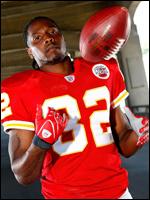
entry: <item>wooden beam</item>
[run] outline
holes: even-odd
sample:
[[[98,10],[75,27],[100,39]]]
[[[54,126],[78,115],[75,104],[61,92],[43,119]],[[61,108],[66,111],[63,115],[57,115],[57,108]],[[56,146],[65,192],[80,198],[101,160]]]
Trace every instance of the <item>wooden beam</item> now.
[[[22,32],[26,23],[28,23],[33,17],[41,15],[47,16],[55,20],[58,24],[62,30],[76,30],[80,31],[82,27],[91,14],[92,14],[101,8],[102,6],[99,1],[89,1],[84,1],[81,3],[77,3],[73,6],[69,4],[65,6],[61,7],[57,7],[44,9],[34,10],[34,12],[30,12],[26,11],[25,13],[21,13],[13,15],[6,16],[1,18],[2,35],[3,35]]]
[[[23,39],[23,34],[21,33],[17,33],[19,34],[15,34],[5,35],[1,37],[1,49],[2,51],[5,50],[18,49],[25,48],[25,45]],[[63,34],[68,48],[71,49],[78,49],[79,47],[79,40],[80,32],[78,31],[62,31],[62,35]]]
[[[17,49],[19,50],[4,51],[2,52],[1,57],[1,68],[11,66],[18,66],[27,65],[31,65],[31,61],[32,62],[27,54],[28,53],[24,50],[26,49]]]
[[[1,69],[1,80],[3,80],[12,75],[16,73],[21,72],[25,70],[32,69],[31,66],[9,66],[11,67],[6,67]]]
[[[72,5],[70,4],[75,4],[81,2],[79,1],[25,1],[25,3],[21,3],[24,1],[16,1],[18,2],[14,3],[13,4],[8,6],[9,3],[3,4],[6,5],[2,7],[1,16],[5,16],[12,15],[19,13],[24,13],[28,12],[26,11],[31,12],[35,10],[44,9],[49,7],[50,8],[54,8],[54,7],[56,8],[60,6],[62,7],[69,4]]]
[[[17,49],[13,50],[10,50],[2,51],[1,56],[1,68],[7,67],[10,66],[19,66],[26,65],[31,66],[32,62],[32,61],[29,57],[25,49]],[[71,52],[71,55],[74,55],[74,51],[75,53],[76,49],[67,49],[70,54]]]
[[[1,5],[2,9],[4,9],[12,7],[25,5],[30,4],[32,4],[37,1],[1,1]]]

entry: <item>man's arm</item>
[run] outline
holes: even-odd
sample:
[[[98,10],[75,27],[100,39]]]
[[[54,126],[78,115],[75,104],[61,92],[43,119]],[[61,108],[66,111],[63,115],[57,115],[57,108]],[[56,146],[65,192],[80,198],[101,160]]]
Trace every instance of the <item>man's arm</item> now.
[[[111,111],[110,121],[111,119],[111,125],[114,137],[116,141],[116,143],[119,149],[121,154],[126,157],[128,157],[134,154],[139,148],[139,147],[137,144],[139,138],[137,134],[130,125],[128,120],[125,114],[121,111],[120,107],[118,107],[114,109]]]
[[[23,185],[29,184],[35,181],[36,178],[40,176],[43,162],[45,156],[46,150],[50,149],[52,144],[53,144],[57,141],[58,137],[62,134],[67,122],[67,120],[66,115],[61,116],[61,114],[53,109],[52,108],[48,108],[48,112],[46,117],[44,119],[42,113],[42,109],[40,105],[37,105],[37,109],[35,121],[35,134],[33,131],[21,130],[20,129],[16,130],[10,130],[9,133],[10,137],[9,138],[9,152],[11,164],[12,171],[13,171],[16,178],[20,184],[25,184]]]
[[[20,184],[26,185],[31,183],[35,181],[37,177],[39,177],[41,173],[41,170],[46,150],[38,147],[33,144],[32,140],[34,136],[34,132],[25,130],[20,130],[15,129],[17,130],[10,130],[9,133],[9,146],[8,146],[11,165],[12,170],[17,180]]]

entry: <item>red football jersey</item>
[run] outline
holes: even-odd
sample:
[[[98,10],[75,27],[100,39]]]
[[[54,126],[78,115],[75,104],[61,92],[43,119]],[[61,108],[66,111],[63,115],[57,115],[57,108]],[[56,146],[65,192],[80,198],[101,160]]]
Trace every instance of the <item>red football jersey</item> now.
[[[121,159],[114,141],[110,125],[110,111],[119,105],[129,95],[126,90],[123,76],[115,59],[104,60],[100,63],[89,63],[80,58],[74,59],[74,71],[71,75],[65,76],[61,74],[44,72],[39,70],[29,70],[16,74],[2,82],[2,116],[2,122],[5,131],[11,128],[17,129],[35,130],[34,123],[37,104],[41,104],[43,111],[43,118],[46,114],[49,106],[61,112],[66,112],[69,117],[68,123],[62,135],[58,140],[46,154],[43,165],[41,178],[42,192],[45,198],[102,198],[115,199],[120,197],[128,185],[127,171],[121,167]]]

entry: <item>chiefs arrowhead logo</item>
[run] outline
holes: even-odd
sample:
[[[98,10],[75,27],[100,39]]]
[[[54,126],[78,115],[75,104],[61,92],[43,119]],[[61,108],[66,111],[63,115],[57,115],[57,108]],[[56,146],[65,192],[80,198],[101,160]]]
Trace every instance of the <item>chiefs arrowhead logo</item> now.
[[[110,72],[106,65],[102,64],[97,64],[93,66],[92,71],[96,77],[100,78],[101,79],[106,79],[110,76]]]

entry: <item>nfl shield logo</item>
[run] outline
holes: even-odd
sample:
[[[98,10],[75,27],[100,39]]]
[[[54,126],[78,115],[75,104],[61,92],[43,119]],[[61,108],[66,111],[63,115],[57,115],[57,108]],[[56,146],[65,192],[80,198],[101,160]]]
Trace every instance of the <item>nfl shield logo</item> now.
[[[110,76],[110,72],[106,65],[102,64],[97,64],[93,66],[92,71],[96,77],[100,78],[101,79],[106,79]]]
[[[75,76],[73,75],[69,75],[64,77],[66,80],[67,81],[71,83],[74,82],[75,78]]]

